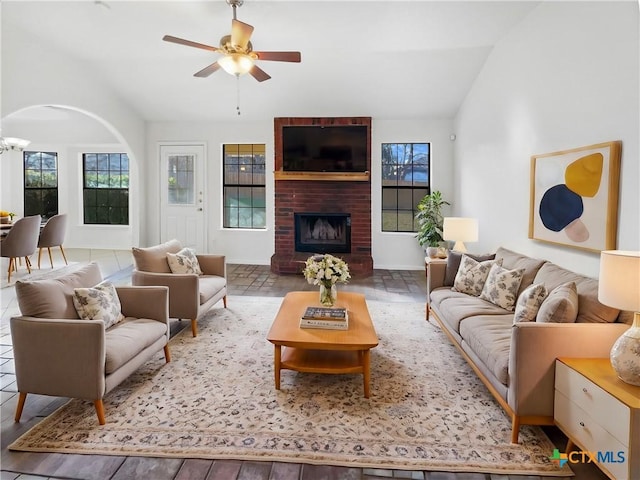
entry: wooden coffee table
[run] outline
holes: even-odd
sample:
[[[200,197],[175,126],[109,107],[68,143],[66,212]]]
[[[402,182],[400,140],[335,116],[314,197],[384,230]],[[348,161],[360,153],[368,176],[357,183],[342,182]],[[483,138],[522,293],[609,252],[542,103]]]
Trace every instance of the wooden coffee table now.
[[[336,306],[347,308],[349,317],[349,330],[309,329],[299,327],[299,320],[308,306],[320,306],[318,292],[290,292],[285,297],[267,336],[267,340],[274,344],[274,359],[275,389],[280,390],[280,372],[284,369],[310,373],[343,374],[357,373],[363,375],[365,397],[370,398],[370,349],[378,346],[378,339],[368,311],[364,295],[350,292],[339,292]]]

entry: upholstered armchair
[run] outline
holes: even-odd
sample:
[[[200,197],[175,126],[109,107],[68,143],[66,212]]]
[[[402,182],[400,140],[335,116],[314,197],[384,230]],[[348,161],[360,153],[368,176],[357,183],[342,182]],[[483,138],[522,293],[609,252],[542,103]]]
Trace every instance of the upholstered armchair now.
[[[168,292],[167,287],[115,287],[121,311],[116,324],[107,328],[104,320],[80,319],[73,301],[74,289],[94,287],[103,280],[97,263],[91,263],[57,278],[16,282],[16,294],[21,314],[10,319],[17,385],[19,396],[15,417],[15,422],[19,422],[28,393],[93,400],[100,425],[106,424],[103,397],[162,349],[166,362],[170,361],[169,341]]]
[[[221,299],[225,308],[227,307],[227,289],[225,256],[212,254],[199,254],[195,256],[203,274],[189,273],[172,273],[166,254],[176,255],[183,250],[179,241],[175,239],[153,247],[132,249],[135,266],[132,276],[132,284],[140,286],[162,285],[169,287],[169,318],[190,319],[193,338],[198,335],[197,320],[199,316],[206,312]]]

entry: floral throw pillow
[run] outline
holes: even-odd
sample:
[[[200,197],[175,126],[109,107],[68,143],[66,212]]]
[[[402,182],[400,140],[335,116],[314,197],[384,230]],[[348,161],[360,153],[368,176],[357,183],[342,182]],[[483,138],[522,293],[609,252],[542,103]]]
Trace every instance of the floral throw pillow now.
[[[579,299],[575,282],[568,282],[560,285],[551,291],[541,305],[536,318],[536,322],[574,323],[578,313],[578,303]]]
[[[481,293],[490,270],[493,264],[501,265],[503,259],[497,260],[490,260],[479,262],[464,254],[454,281],[453,290],[475,296],[479,296]]]
[[[547,288],[542,284],[533,284],[523,290],[516,303],[513,323],[534,321],[541,305],[548,294]]]
[[[94,287],[88,288],[74,288],[73,302],[76,310],[80,318],[86,320],[104,320],[106,330],[125,318],[121,311],[121,304],[115,288],[113,284],[109,282],[104,282]]]
[[[173,273],[202,275],[204,273],[201,269],[194,250],[186,247],[175,254],[169,253],[166,254],[170,269]]]
[[[520,269],[508,270],[496,264],[492,265],[479,298],[481,298],[509,311],[513,311],[517,298],[518,290],[524,273],[524,269]]]

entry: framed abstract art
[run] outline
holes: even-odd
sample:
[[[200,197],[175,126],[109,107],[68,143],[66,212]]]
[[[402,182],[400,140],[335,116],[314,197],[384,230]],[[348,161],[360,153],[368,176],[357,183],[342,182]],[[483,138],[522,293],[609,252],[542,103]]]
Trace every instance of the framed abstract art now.
[[[574,149],[532,156],[531,163],[529,238],[555,244],[596,252],[616,249],[621,145],[621,141],[613,141]]]

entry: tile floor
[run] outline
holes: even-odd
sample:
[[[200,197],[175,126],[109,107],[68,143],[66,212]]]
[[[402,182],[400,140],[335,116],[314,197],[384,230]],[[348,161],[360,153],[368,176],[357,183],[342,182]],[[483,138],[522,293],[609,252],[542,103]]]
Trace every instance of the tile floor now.
[[[7,451],[7,445],[64,403],[66,399],[34,395],[29,395],[21,423],[14,423],[13,418],[17,397],[9,324],[10,317],[19,312],[13,285],[15,280],[29,277],[23,265],[12,278],[12,285],[6,285],[6,264],[2,263],[0,271],[3,277],[0,293],[1,318],[0,323],[0,351],[1,475],[0,480],[62,479],[103,480],[147,479],[154,480],[291,480],[408,478],[430,480],[538,480],[544,477],[491,475],[476,473],[463,473],[383,470],[252,461],[179,459],[15,452]],[[363,293],[370,299],[389,301],[424,301],[426,288],[424,271],[375,270],[372,276],[360,279],[356,278],[340,288]],[[283,296],[290,290],[312,290],[318,288],[307,284],[302,276],[282,276],[271,273],[269,266],[243,265],[227,265],[229,295]],[[98,261],[104,277],[118,284],[129,284],[133,261],[129,251],[68,249],[67,256],[70,262]],[[600,480],[606,478],[597,468],[589,465],[579,465],[574,471],[578,480]],[[547,428],[547,433],[558,446],[562,447],[566,439],[557,429]],[[64,267],[59,251],[54,253],[55,269]],[[44,259],[42,271],[34,270],[33,277],[41,275],[48,270],[48,259]],[[184,328],[188,322],[183,322],[177,329]]]

